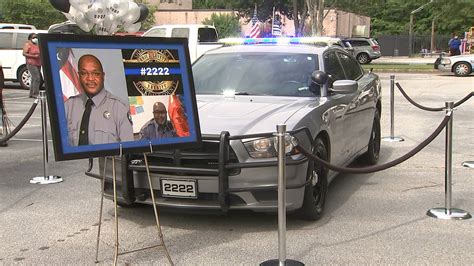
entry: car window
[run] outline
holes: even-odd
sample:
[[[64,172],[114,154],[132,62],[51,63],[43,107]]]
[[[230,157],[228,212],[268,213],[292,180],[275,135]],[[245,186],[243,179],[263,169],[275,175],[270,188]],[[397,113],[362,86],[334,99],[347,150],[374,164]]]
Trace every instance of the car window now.
[[[346,74],[347,79],[354,80],[358,80],[363,74],[363,73],[359,65],[354,59],[347,55],[343,53],[338,53],[342,66]]]
[[[189,28],[173,28],[172,30],[171,37],[185,38],[189,38]]]
[[[0,33],[0,49],[11,49],[12,47],[12,43],[13,33],[8,33],[2,32],[4,33]]]
[[[353,47],[367,46],[371,46],[370,45],[367,41],[361,40],[352,40],[350,41]]]
[[[214,28],[199,28],[198,31],[198,41],[201,42],[217,42],[218,40],[218,38],[216,32]]]
[[[29,33],[18,33],[17,36],[16,45],[15,43],[15,48],[19,49],[23,49],[22,48],[28,39]]]
[[[337,80],[340,80],[345,79],[345,74],[336,54],[334,51],[329,51],[331,52],[327,52],[324,56],[324,60],[325,72],[329,75],[330,75],[328,82],[329,87],[332,87],[333,82]]]
[[[164,28],[159,28],[157,29],[153,29],[149,32],[148,32],[146,36],[155,37],[166,37],[166,29]]]
[[[311,75],[313,71],[317,70],[318,62],[317,55],[306,54],[271,53],[250,52],[245,53],[236,53],[206,54],[193,64],[193,73],[195,86],[197,94],[223,94],[229,92],[244,95],[296,96],[299,97],[307,97],[316,96],[309,89],[311,82]]]

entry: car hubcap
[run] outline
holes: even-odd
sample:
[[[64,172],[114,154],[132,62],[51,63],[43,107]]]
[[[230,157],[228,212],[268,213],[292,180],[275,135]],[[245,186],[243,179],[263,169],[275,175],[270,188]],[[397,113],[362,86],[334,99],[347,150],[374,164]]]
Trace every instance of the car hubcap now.
[[[466,75],[468,71],[467,66],[463,64],[461,64],[456,67],[456,72],[460,75]]]
[[[367,55],[363,54],[359,56],[360,59],[358,60],[362,63],[366,63],[368,60],[368,59]]]
[[[31,77],[28,71],[25,71],[22,75],[22,80],[23,84],[24,84],[29,87],[31,82]]]
[[[316,186],[316,185],[318,181],[319,176],[317,172],[318,171],[313,170],[312,173],[311,178],[311,182],[312,186]]]

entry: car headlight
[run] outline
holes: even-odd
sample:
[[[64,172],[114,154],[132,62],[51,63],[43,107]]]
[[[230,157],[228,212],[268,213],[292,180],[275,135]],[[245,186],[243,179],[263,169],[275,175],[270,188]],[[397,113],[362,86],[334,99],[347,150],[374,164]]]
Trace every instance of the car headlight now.
[[[249,154],[251,158],[270,158],[277,157],[278,137],[270,137],[268,138],[262,138],[244,141],[243,142],[244,146]],[[285,152],[292,155],[300,153],[295,149],[296,144],[297,146],[296,140],[293,136],[287,135],[285,138]]]
[[[448,65],[452,63],[451,62],[450,59],[446,58],[442,58],[440,63],[444,65]]]

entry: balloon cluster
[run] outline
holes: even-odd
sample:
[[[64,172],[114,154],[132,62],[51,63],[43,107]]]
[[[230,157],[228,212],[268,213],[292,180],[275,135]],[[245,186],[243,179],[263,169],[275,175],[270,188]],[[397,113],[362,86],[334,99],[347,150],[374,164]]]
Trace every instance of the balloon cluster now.
[[[145,5],[140,3],[138,4],[131,0],[50,0],[50,2],[54,8],[64,13],[67,19],[77,24],[84,31],[89,32],[94,29],[95,33],[98,35],[110,35],[114,33],[123,25],[124,30],[130,33],[137,32],[141,27],[141,22],[145,20],[148,15],[148,9]]]

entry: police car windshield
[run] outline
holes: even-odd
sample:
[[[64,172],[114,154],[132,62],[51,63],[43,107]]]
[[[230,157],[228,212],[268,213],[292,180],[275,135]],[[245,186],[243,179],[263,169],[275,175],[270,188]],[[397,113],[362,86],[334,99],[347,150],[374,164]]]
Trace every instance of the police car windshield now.
[[[207,54],[201,57],[193,66],[193,73],[195,84],[196,94],[214,94],[221,95],[233,91],[235,95],[259,95],[282,96],[294,96],[309,97],[315,95],[308,90],[311,80],[311,73],[317,69],[317,55],[313,54],[264,53],[250,52],[244,53],[235,53]]]

